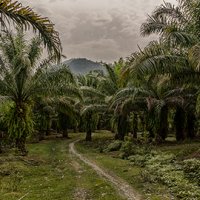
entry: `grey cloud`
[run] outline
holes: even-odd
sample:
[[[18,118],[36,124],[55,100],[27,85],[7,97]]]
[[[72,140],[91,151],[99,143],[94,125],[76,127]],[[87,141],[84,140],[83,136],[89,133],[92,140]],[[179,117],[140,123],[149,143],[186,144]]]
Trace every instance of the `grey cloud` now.
[[[120,57],[121,56],[119,47],[114,40],[104,39],[103,39],[96,41],[92,41],[81,44],[71,45],[69,45],[69,51],[68,53],[69,57],[86,57],[90,59],[94,59],[99,61],[103,60],[112,61],[116,59],[116,57]],[[76,50],[79,49],[79,51]],[[104,51],[101,50],[104,49]]]
[[[20,0],[23,4],[31,6],[38,12],[45,16],[48,16],[56,25],[56,27],[60,34],[64,50],[64,54],[70,57],[85,57],[97,60],[113,61],[122,56],[127,56],[137,49],[137,43],[142,47],[146,45],[150,40],[156,38],[155,36],[147,38],[141,38],[139,31],[141,23],[144,21],[148,13],[151,13],[155,6],[159,5],[164,1],[160,0],[84,0]],[[175,4],[176,0],[167,0]]]

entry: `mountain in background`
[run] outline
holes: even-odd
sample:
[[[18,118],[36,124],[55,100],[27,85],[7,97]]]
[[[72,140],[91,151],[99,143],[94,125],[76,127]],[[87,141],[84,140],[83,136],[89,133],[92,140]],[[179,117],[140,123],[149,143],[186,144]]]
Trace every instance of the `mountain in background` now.
[[[104,70],[102,65],[100,64],[102,63],[92,61],[85,58],[75,58],[68,60],[64,61],[64,65],[65,63],[70,68],[73,73],[80,74],[85,74],[91,71],[92,70]]]

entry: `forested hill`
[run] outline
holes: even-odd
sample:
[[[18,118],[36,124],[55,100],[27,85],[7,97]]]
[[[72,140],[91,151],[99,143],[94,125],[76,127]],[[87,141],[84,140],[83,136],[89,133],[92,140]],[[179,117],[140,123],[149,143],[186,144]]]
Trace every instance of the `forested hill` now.
[[[72,58],[74,59],[67,60],[63,63],[66,64],[70,68],[72,72],[76,73],[85,74],[92,70],[99,70],[99,69],[103,70],[103,69],[102,65],[98,62],[96,62],[89,60],[85,58]]]

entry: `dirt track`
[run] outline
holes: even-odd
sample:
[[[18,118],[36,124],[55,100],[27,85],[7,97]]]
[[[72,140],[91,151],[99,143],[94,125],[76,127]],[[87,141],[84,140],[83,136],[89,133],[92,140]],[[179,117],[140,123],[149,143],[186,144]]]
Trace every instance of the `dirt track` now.
[[[115,186],[116,190],[124,197],[129,200],[138,200],[142,199],[140,197],[127,182],[120,178],[116,176],[111,175],[111,174],[98,166],[93,162],[90,160],[86,158],[76,150],[74,144],[79,141],[78,140],[69,144],[69,152],[73,155],[77,157],[86,164],[91,167],[95,170],[97,174],[104,178]]]

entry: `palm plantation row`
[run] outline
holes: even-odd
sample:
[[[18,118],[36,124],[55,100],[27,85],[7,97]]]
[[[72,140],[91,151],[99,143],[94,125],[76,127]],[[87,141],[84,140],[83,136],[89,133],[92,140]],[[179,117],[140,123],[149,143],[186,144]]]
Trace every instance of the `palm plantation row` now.
[[[152,41],[144,49],[140,49],[125,59],[121,59],[113,64],[104,64],[105,71],[92,71],[85,75],[73,75],[67,67],[68,66],[53,64],[61,59],[61,47],[57,32],[53,31],[53,26],[47,18],[42,18],[29,9],[23,12],[20,4],[6,1],[0,4],[0,10],[5,16],[5,30],[1,36],[0,48],[1,52],[1,68],[0,91],[2,104],[1,108],[1,128],[4,140],[1,146],[11,145],[16,146],[22,153],[26,153],[25,143],[28,136],[33,135],[41,138],[52,129],[62,133],[64,137],[68,137],[68,129],[74,129],[75,131],[86,132],[86,140],[90,142],[94,129],[106,129],[112,131],[116,139],[123,140],[128,133],[132,133],[133,138],[137,140],[138,132],[142,132],[144,142],[154,142],[159,143],[164,142],[169,133],[175,135],[177,141],[182,141],[186,139],[193,139],[197,136],[198,126],[199,96],[199,71],[200,57],[199,34],[200,30],[199,23],[199,11],[200,5],[197,0],[190,1],[180,0],[177,7],[167,2],[157,8],[141,27],[141,34],[145,36],[156,33],[159,37],[158,41]],[[35,32],[39,31],[39,36],[28,42],[21,28],[17,28],[17,33],[13,33],[7,30],[6,24],[8,17],[16,23],[26,29],[33,25]],[[43,55],[42,50],[46,45],[50,56],[42,60]],[[20,16],[28,11],[27,16]],[[7,12],[14,12],[8,15]],[[11,10],[9,6],[14,6]]]
[[[123,140],[125,135],[128,131],[130,121],[132,121],[132,133],[136,137],[138,117],[143,125],[143,131],[147,132],[150,138],[154,137],[158,143],[165,140],[169,131],[175,131],[177,142],[188,138],[193,139],[195,136],[197,124],[198,93],[199,65],[199,26],[198,22],[199,18],[198,7],[200,6],[198,1],[179,1],[177,8],[169,3],[165,3],[156,9],[141,27],[141,31],[142,35],[149,35],[153,33],[157,33],[159,37],[159,41],[153,41],[145,48],[134,53],[128,57],[126,61],[121,60],[115,64],[114,68],[107,66],[108,75],[100,83],[97,89],[105,95],[105,100],[109,108],[106,112],[111,112],[112,118],[116,128],[116,137]]]

